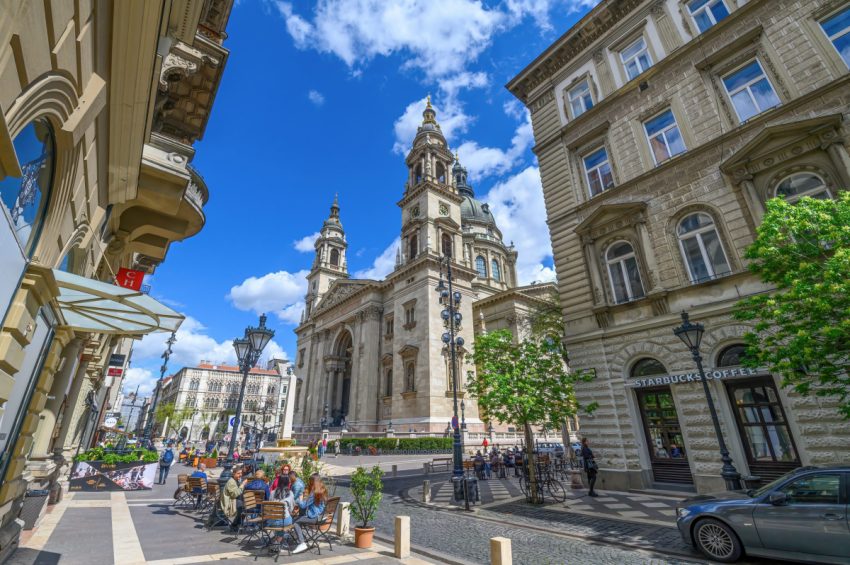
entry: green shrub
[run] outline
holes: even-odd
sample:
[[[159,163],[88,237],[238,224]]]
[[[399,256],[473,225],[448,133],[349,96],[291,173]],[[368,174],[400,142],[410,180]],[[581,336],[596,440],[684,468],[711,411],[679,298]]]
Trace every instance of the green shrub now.
[[[395,450],[433,450],[450,451],[452,447],[453,438],[435,437],[424,437],[422,438],[345,438],[340,440],[341,448],[346,449],[359,447],[364,451],[368,451],[369,447],[380,449],[385,452]]]
[[[362,467],[358,467],[351,477],[351,490],[354,500],[351,505],[351,515],[362,528],[366,528],[373,521],[382,497],[382,478],[383,472],[379,466],[375,466],[369,473]]]

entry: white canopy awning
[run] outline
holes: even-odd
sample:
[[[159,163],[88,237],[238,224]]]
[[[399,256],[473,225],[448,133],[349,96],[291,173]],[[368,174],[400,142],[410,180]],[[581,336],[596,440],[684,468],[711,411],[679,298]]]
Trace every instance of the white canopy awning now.
[[[184,317],[146,294],[130,289],[57,270],[52,271],[60,292],[56,300],[68,327],[74,330],[122,335],[141,335],[160,330],[165,331],[175,331],[183,321]]]

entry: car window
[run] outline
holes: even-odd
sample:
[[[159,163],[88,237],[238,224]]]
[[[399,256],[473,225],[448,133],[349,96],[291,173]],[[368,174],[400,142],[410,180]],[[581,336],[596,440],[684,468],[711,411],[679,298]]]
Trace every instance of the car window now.
[[[815,474],[801,478],[787,485],[780,490],[786,494],[788,504],[838,504],[840,497],[840,474]]]

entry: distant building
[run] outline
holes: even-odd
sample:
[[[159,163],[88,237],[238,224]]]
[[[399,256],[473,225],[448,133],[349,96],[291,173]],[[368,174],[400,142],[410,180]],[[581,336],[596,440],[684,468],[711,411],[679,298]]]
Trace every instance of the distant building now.
[[[572,367],[596,370],[597,379],[576,387],[580,402],[600,404],[593,416],[582,418],[582,433],[591,439],[605,488],[639,489],[674,483],[702,492],[723,489],[718,442],[691,354],[672,332],[684,309],[706,328],[701,349],[725,437],[738,472],[768,480],[798,466],[847,462],[850,458],[850,429],[836,409],[836,398],[802,396],[781,386],[780,378],[764,370],[742,369],[743,337],[753,326],[734,320],[730,312],[742,297],[770,290],[748,271],[744,251],[753,241],[769,198],[831,198],[850,186],[849,59],[850,3],[845,0],[603,0],[507,85],[530,110]]]

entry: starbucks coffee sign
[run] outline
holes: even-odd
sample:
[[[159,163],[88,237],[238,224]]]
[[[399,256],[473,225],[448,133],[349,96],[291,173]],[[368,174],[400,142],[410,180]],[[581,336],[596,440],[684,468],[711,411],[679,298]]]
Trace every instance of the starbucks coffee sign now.
[[[699,373],[683,373],[672,375],[663,375],[652,377],[633,379],[626,385],[635,388],[669,385],[675,384],[701,381]],[[705,374],[706,380],[717,380],[741,377],[745,377],[768,374],[768,370],[760,368],[755,369],[739,367],[738,368],[705,370]]]

